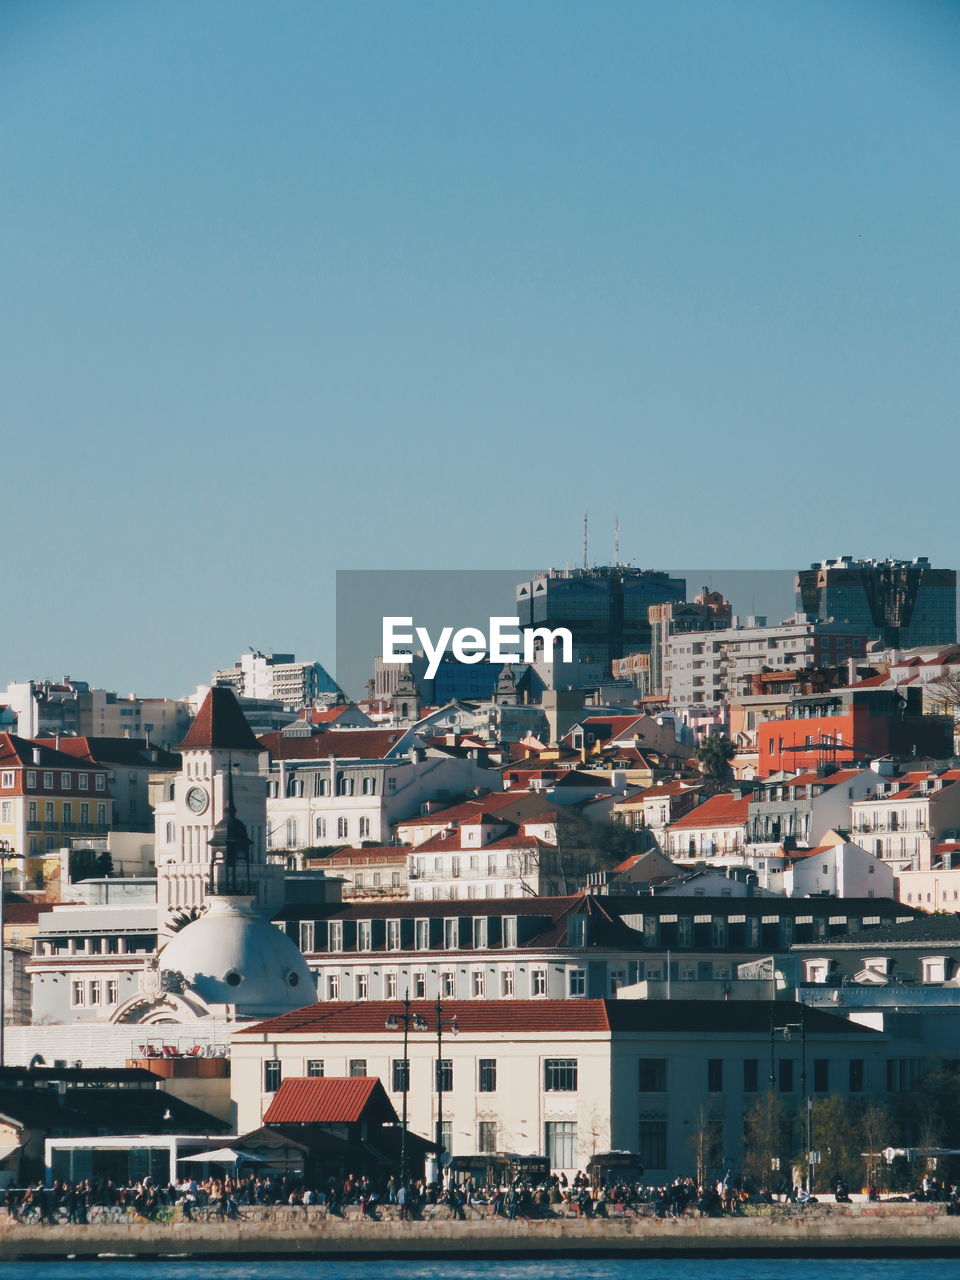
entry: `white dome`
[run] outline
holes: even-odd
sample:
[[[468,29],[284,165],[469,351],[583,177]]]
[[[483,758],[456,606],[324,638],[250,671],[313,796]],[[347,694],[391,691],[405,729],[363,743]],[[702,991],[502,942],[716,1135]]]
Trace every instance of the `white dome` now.
[[[182,975],[188,987],[207,1004],[233,1004],[241,1016],[268,1017],[299,1008],[316,1001],[313,977],[300,951],[285,933],[253,910],[251,897],[219,896],[209,898],[207,913],[177,933],[157,957],[159,970]]]

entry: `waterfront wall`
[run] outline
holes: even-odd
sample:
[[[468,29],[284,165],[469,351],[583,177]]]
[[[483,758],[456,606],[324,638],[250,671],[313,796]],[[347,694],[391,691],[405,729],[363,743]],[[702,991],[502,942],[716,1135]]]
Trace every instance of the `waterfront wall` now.
[[[810,1211],[760,1213],[744,1217],[664,1219],[652,1217],[584,1220],[572,1217],[508,1222],[497,1217],[457,1221],[439,1215],[424,1221],[402,1222],[391,1215],[380,1221],[331,1218],[322,1210],[275,1208],[247,1211],[240,1222],[157,1223],[140,1221],[92,1223],[86,1226],[23,1226],[8,1219],[0,1223],[1,1260],[101,1256],[241,1258],[290,1256],[336,1258],[467,1257],[621,1256],[812,1256],[960,1255],[960,1218],[945,1215],[941,1206],[826,1206]]]

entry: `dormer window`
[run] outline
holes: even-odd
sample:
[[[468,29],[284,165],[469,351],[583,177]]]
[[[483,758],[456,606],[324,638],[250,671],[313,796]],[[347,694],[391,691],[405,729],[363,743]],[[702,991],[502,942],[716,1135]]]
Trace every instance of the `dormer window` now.
[[[921,971],[921,979],[923,983],[942,983],[947,981],[947,971],[949,960],[947,956],[934,956],[932,957],[921,957],[920,961]]]

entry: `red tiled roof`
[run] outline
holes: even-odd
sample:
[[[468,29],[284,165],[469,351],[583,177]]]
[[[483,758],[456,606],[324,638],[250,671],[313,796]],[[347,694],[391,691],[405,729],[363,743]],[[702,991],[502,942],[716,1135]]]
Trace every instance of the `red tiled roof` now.
[[[82,769],[93,767],[89,761],[80,761],[73,755],[49,745],[47,739],[27,739],[3,731],[0,735],[0,760],[6,768],[25,767],[30,768],[35,766],[34,749],[39,750],[38,766],[47,768]]]
[[[4,907],[4,926],[33,924],[38,921],[40,914],[48,912],[52,910],[54,904],[42,902],[14,902],[6,901]]]
[[[358,1122],[368,1111],[375,1111],[377,1119],[396,1122],[397,1117],[378,1077],[322,1077],[300,1078],[293,1077],[283,1080],[264,1117],[265,1124],[336,1124]]]
[[[324,865],[350,865],[359,860],[405,862],[411,850],[405,846],[389,846],[353,847],[343,848],[323,859]]]
[[[102,765],[121,765],[125,767],[147,767],[152,769],[175,768],[180,766],[180,759],[178,755],[160,748],[151,747],[145,738],[126,738],[83,736],[59,738],[59,750],[80,759]]]
[[[259,751],[260,747],[248,724],[232,689],[215,686],[210,689],[185,737],[176,750],[182,752],[188,750],[226,750]]]
[[[480,822],[486,817],[496,815],[499,810],[526,801],[528,796],[533,798],[535,793],[494,792],[423,816],[397,820],[396,827],[427,827],[476,822]],[[544,811],[554,808],[544,797],[543,804]]]
[[[280,730],[261,736],[259,742],[260,748],[269,751],[273,759],[290,760],[325,759],[329,758],[378,760],[386,758],[401,739],[409,732],[405,729],[361,728],[357,729],[327,729],[307,737],[284,735]]]
[[[603,1000],[561,1000],[535,1000],[443,1001],[444,1020],[456,1017],[460,1033],[483,1032],[603,1031],[609,1028]],[[386,1016],[398,1014],[397,1001],[327,1002],[315,1004],[239,1031],[239,1035],[262,1034],[272,1036],[280,1033],[315,1034],[383,1034]],[[427,1001],[410,1001],[410,1012],[426,1019],[429,1031],[410,1035],[436,1036],[436,1011],[434,1003]]]
[[[556,847],[533,836],[516,833],[508,833],[480,846],[458,844],[455,838],[441,834],[430,837],[411,851],[418,854],[443,851],[447,851],[484,853],[490,851],[514,849],[537,849],[541,847],[551,849]]]
[[[728,794],[720,794],[711,797],[688,813],[671,824],[671,828],[698,828],[743,825],[748,817],[749,796],[738,797]]]

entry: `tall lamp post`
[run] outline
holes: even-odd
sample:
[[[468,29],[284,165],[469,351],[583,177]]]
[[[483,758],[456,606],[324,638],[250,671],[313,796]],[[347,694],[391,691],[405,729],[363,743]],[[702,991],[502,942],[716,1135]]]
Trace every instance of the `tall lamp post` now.
[[[446,1028],[454,1035],[458,1034],[458,1026],[456,1016],[444,1020],[442,1002],[438,995],[435,1006],[436,1018],[437,1049],[436,1070],[437,1114],[435,1136],[435,1142],[437,1149],[438,1173],[438,1185],[441,1181],[440,1167],[444,1149],[443,1140],[443,1084],[442,1051],[443,1033]]]
[[[402,1026],[403,1034],[402,1103],[401,1152],[401,1185],[407,1186],[407,1142],[408,1120],[408,1100],[410,1077],[408,1051],[408,1040],[410,1027],[418,1031],[428,1030],[428,1022],[421,1014],[412,1013],[408,989],[401,1005],[403,1013],[388,1015],[385,1021],[386,1030],[396,1031]]]
[[[0,840],[0,1069],[5,1065],[5,996],[6,968],[4,939],[5,919],[4,870],[6,859],[17,856],[11,844],[6,840]]]
[[[770,1051],[771,1071],[770,1075],[771,1097],[775,1086],[774,1055],[774,1042],[775,1032],[781,1033],[784,1040],[789,1040],[792,1032],[799,1032],[801,1043],[801,1069],[800,1078],[802,1103],[804,1115],[804,1128],[806,1148],[807,1180],[807,1191],[812,1194],[813,1171],[812,1150],[812,1099],[808,1097],[807,1080],[806,1031],[805,1018],[805,1008],[801,1007],[800,1021],[775,1026],[774,1018],[771,1010],[770,1035]]]

